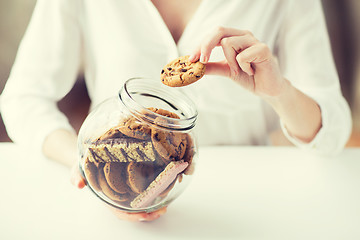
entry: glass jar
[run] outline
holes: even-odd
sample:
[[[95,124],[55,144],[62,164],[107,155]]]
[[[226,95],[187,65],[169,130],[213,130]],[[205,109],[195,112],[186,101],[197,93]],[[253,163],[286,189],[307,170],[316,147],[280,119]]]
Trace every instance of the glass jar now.
[[[197,112],[192,101],[178,90],[164,85],[159,81],[143,78],[133,78],[127,80],[117,96],[109,99],[98,105],[86,118],[79,132],[78,143],[80,159],[79,163],[80,171],[92,191],[101,199],[107,203],[124,211],[131,212],[151,212],[166,206],[180,195],[188,184],[194,172],[195,163],[198,155],[196,141],[193,131],[196,122]]]

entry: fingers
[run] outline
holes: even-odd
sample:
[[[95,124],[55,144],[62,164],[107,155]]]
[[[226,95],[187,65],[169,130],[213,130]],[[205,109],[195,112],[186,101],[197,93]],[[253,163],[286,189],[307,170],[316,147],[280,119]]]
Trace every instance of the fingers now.
[[[210,75],[218,75],[228,77],[230,77],[230,68],[226,61],[222,61],[220,62],[208,62],[206,65],[206,67],[205,74]]]
[[[146,213],[145,216],[146,217],[138,220],[142,221],[153,221],[157,219],[161,216],[165,214],[167,211],[167,207],[165,207],[163,208],[158,210],[150,213]]]
[[[199,60],[202,62],[207,64],[206,70],[206,74],[213,74],[225,76],[233,78],[237,78],[245,73],[249,76],[253,76],[255,73],[255,66],[271,58],[272,54],[268,47],[255,38],[252,33],[248,31],[229,28],[220,27],[210,34],[210,35],[192,54],[189,59],[194,62]],[[208,62],[212,50],[217,46],[221,46],[228,66],[222,62],[212,63]]]
[[[198,48],[194,51],[189,59],[190,59],[190,61],[194,62],[198,60],[201,62],[206,64],[209,60],[211,53],[212,49],[216,47],[216,46],[220,46],[220,43],[223,38],[226,38],[234,36],[252,35],[251,32],[245,30],[241,30],[232,28],[225,28],[220,26],[212,32]]]
[[[203,63],[207,63],[210,57],[211,53],[212,50],[217,46],[221,45],[221,40],[225,38],[228,38],[234,36],[242,36],[247,34],[251,34],[248,31],[230,28],[218,27],[205,41],[201,46],[201,52],[200,61]]]
[[[247,73],[249,76],[254,75],[254,67],[252,66],[258,66],[262,63],[268,61],[272,55],[268,47],[264,44],[259,42],[259,43],[253,45],[247,48],[237,55],[236,58],[237,62],[243,71]]]
[[[236,56],[236,60],[239,65],[241,69],[249,75],[251,76],[254,75],[254,71],[252,67],[251,61],[246,60],[247,58],[245,59],[243,55],[245,54],[239,54]]]
[[[84,188],[86,186],[86,182],[84,178],[80,175],[78,164],[74,164],[71,170],[71,176],[70,180],[72,184],[76,187],[80,189]]]
[[[232,76],[234,76],[240,73],[241,64],[240,66],[238,63],[237,58],[238,54],[242,52],[245,49],[249,47],[258,42],[253,36],[249,35],[241,35],[243,36],[238,36],[223,38],[220,42],[220,44],[223,50],[224,54],[225,57],[228,62],[231,72]],[[242,70],[246,72],[243,68]]]
[[[164,207],[156,211],[149,213],[144,212],[138,213],[128,213],[115,208],[111,208],[111,209],[115,214],[118,218],[123,220],[136,222],[139,221],[144,222],[153,221],[157,219],[161,216],[166,213],[167,209],[167,207]]]
[[[195,50],[189,57],[189,61],[192,62],[197,62],[199,59],[201,54],[200,50]]]

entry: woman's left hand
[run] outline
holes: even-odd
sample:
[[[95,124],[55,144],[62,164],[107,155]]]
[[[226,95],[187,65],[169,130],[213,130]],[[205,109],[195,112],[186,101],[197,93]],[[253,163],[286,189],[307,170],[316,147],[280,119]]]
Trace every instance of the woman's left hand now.
[[[190,61],[194,62],[198,60],[203,63],[207,64],[205,74],[220,75],[227,76],[234,80],[245,88],[259,96],[268,97],[280,95],[286,86],[286,82],[281,73],[276,59],[272,54],[268,46],[255,38],[251,32],[245,30],[241,30],[230,28],[218,27],[215,31],[214,30],[190,57]],[[219,62],[208,62],[212,51],[217,46],[221,46],[226,60]]]

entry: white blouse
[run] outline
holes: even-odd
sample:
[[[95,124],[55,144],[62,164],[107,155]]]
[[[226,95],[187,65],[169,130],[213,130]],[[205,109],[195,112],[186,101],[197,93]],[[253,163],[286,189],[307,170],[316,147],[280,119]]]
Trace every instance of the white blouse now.
[[[80,66],[84,69],[86,83],[93,107],[109,97],[115,96],[126,80],[133,77],[159,78],[162,67],[171,60],[179,56],[188,54],[218,25],[249,30],[261,41],[267,44],[277,57],[284,76],[291,81],[293,85],[314,99],[320,105],[322,116],[322,128],[311,143],[305,144],[293,138],[282,128],[288,138],[299,147],[322,153],[332,153],[340,151],[348,139],[351,128],[351,118],[349,108],[341,93],[338,78],[332,56],[320,1],[316,0],[270,0],[266,1],[242,0],[203,0],[177,44],[173,40],[170,32],[156,8],[150,0],[38,0],[30,23],[20,46],[16,60],[2,96],[1,109],[8,133],[14,141],[40,150],[45,137],[51,132],[59,128],[73,130],[65,116],[57,109],[57,102],[69,92],[75,82]],[[273,110],[260,98],[245,90],[230,79],[217,76],[206,76],[196,83],[181,89],[195,102],[199,113],[196,130],[200,144],[243,144],[262,145],[268,143],[268,133],[280,127],[279,119]],[[223,60],[224,56],[220,48],[215,48],[209,61]]]

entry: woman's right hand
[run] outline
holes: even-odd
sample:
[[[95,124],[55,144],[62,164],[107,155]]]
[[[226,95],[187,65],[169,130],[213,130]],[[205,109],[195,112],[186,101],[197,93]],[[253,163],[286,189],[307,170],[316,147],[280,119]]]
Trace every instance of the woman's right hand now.
[[[112,207],[109,206],[110,210],[120,219],[130,221],[135,221],[133,222],[139,221],[143,222],[152,221],[157,219],[161,216],[166,213],[168,207],[164,207],[156,211],[149,213],[144,212],[136,213],[130,213],[122,211],[116,208]],[[78,164],[74,164],[72,168],[71,173],[71,183],[76,187],[80,189],[84,188],[86,185],[86,181],[81,175],[79,171],[79,167]]]

